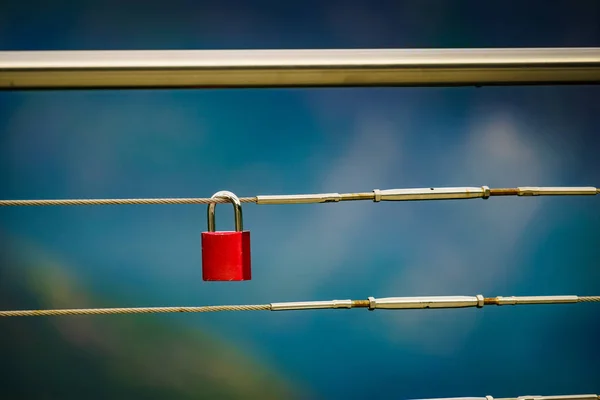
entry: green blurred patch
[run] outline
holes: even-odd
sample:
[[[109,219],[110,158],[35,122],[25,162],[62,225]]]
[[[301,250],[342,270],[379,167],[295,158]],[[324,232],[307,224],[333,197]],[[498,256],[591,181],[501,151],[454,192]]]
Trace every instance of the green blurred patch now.
[[[103,398],[184,399],[293,398],[299,395],[282,377],[259,362],[228,344],[197,329],[178,324],[172,319],[149,315],[141,316],[118,316],[27,317],[0,319],[1,398]],[[24,248],[4,240],[0,256],[0,309],[87,307],[103,303],[82,288],[60,263],[50,261],[46,255],[42,257],[38,249]]]

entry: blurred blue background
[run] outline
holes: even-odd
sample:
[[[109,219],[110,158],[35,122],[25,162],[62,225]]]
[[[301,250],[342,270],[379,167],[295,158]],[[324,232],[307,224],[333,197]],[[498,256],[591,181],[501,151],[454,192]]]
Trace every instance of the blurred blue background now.
[[[440,186],[600,186],[599,132],[600,124],[600,88],[591,86],[535,87],[138,91],[0,92],[0,199],[147,197],[207,197],[224,188],[241,195],[369,191],[373,189]],[[229,304],[420,295],[600,295],[600,209],[597,198],[500,198],[452,202],[372,203],[366,202],[287,206],[244,206],[245,225],[252,233],[253,281],[240,283],[206,283],[201,280],[200,233],[205,230],[205,205],[1,208],[0,309]],[[405,399],[421,397],[546,394],[599,392],[600,310],[593,304],[370,313],[366,310],[10,319],[0,320],[0,388],[3,398],[200,398]],[[600,46],[599,1],[306,1],[302,2],[180,1],[19,1],[0,3],[0,50],[336,48],[406,48]],[[232,228],[229,207],[219,206],[219,228]]]

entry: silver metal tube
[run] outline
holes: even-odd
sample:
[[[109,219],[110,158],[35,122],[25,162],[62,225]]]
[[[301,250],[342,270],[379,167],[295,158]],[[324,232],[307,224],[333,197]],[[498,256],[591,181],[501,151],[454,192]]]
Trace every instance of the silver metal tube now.
[[[325,193],[323,194],[288,195],[261,195],[257,196],[257,204],[304,204],[315,203],[338,202],[342,199],[340,193]]]
[[[421,399],[413,399],[416,400],[493,400],[493,398],[487,397],[454,397],[450,398],[441,398]]]
[[[521,196],[553,195],[597,195],[597,188],[593,187],[518,187],[518,195]]]
[[[515,399],[511,398],[507,398],[497,399],[495,400],[597,400],[599,399],[598,395],[594,394],[583,394],[581,395],[566,395],[550,396],[528,395],[524,396],[520,396]]]
[[[547,396],[532,395],[520,396],[516,398],[496,398],[495,400],[598,400],[599,399],[598,395],[594,394],[585,394],[581,395],[569,395]],[[491,396],[487,396],[485,397],[459,397],[447,398],[425,399],[418,399],[421,400],[493,400],[495,399]]]
[[[482,295],[476,296],[441,296],[419,297],[395,297],[381,298],[377,299],[369,296],[369,310],[380,309],[414,309],[437,308],[453,308],[476,307],[482,307],[484,300]]]
[[[271,311],[297,310],[325,309],[342,308],[352,308],[352,300],[333,300],[331,301],[313,301],[297,302],[293,302],[271,303]]]
[[[499,48],[495,49],[384,49],[256,50],[74,51],[0,51],[0,89],[9,90],[21,89],[182,88],[229,88],[352,86],[456,86],[600,83],[600,48]]]
[[[569,395],[547,396],[521,396],[517,399],[522,400],[598,400],[599,396],[595,394],[584,394],[582,395]],[[502,400],[501,398],[497,400]]]
[[[497,303],[499,305],[509,305],[532,304],[549,304],[572,303],[577,303],[578,299],[578,296],[572,295],[560,295],[558,296],[516,296],[504,297],[500,296],[496,297]]]
[[[374,190],[374,201],[400,201],[423,200],[458,199],[483,198],[488,198],[490,194],[490,189],[486,186],[480,187],[460,187],[438,188],[426,188],[402,189]]]

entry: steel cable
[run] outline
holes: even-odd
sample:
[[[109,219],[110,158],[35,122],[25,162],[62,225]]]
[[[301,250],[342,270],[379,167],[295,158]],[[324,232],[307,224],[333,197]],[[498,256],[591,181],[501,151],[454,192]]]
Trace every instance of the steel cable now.
[[[163,313],[189,313],[235,311],[285,311],[302,310],[366,308],[370,310],[380,309],[387,310],[463,308],[472,307],[480,308],[486,306],[561,304],[585,302],[600,302],[600,296],[580,296],[568,295],[546,296],[518,296],[486,298],[481,295],[475,296],[440,296],[369,298],[365,300],[345,300],[286,302],[257,305],[227,305],[188,307],[160,307],[65,309],[0,311],[0,317],[41,316],[93,315],[136,314]]]
[[[271,307],[268,303],[263,305],[226,305],[210,306],[188,307],[152,307],[130,308],[103,308],[81,309],[66,309],[42,310],[0,311],[0,317],[33,316],[55,316],[78,315],[104,315],[127,314],[171,313],[194,313],[211,312],[234,311],[250,311],[271,310]]]
[[[145,205],[158,204],[162,205],[171,204],[200,204],[223,203],[229,202],[229,200],[220,198],[149,198],[145,199],[68,199],[46,200],[0,200],[0,206],[72,206],[95,205]],[[246,203],[256,203],[256,197],[242,197],[239,202]]]
[[[478,187],[423,188],[409,189],[391,189],[383,190],[375,189],[370,192],[348,193],[341,194],[336,193],[278,195],[260,195],[252,197],[239,197],[241,203],[254,203],[267,205],[280,204],[304,204],[367,200],[376,202],[385,201],[453,200],[462,199],[488,198],[498,196],[559,196],[598,195],[600,189],[593,187],[531,187],[501,188],[491,189],[485,185]],[[0,206],[69,206],[102,205],[197,204],[225,203],[230,201],[227,198],[148,198],[126,199],[76,199],[0,200]]]
[[[600,302],[600,296],[579,296],[578,298],[578,302]]]

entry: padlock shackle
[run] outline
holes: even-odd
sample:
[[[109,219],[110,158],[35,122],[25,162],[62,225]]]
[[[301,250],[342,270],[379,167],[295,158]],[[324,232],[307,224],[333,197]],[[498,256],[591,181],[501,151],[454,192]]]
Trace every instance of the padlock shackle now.
[[[235,231],[239,232],[243,231],[243,223],[241,203],[238,197],[234,193],[227,191],[219,191],[212,196],[211,199],[218,198],[225,198],[231,201],[234,209],[234,213]],[[215,232],[216,228],[215,217],[215,213],[216,203],[210,203],[207,210],[208,228],[208,232]]]

